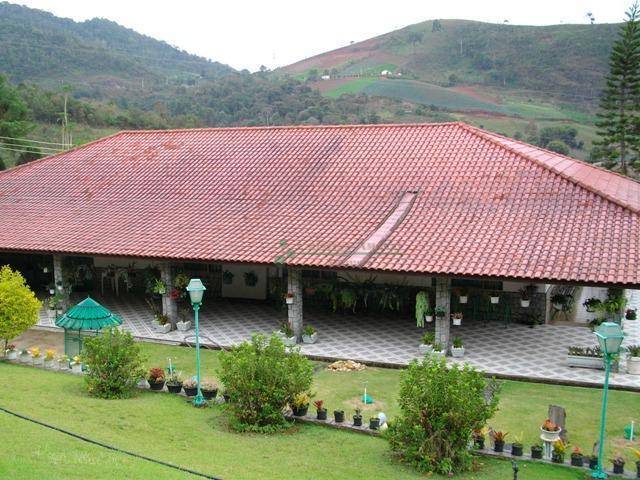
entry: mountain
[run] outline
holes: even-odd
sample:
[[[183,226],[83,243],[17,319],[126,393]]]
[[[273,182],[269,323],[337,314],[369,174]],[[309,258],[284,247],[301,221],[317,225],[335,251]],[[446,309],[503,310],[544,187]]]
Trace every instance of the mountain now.
[[[187,53],[166,43],[141,34],[105,19],[94,19],[82,22],[57,17],[47,12],[4,2],[0,4],[0,69],[7,74],[12,82],[30,81],[48,88],[57,88],[63,82],[73,85],[76,95],[93,98],[107,98],[111,93],[121,95],[144,84],[150,87],[172,83],[193,82],[200,79],[213,79],[235,72],[229,66]]]

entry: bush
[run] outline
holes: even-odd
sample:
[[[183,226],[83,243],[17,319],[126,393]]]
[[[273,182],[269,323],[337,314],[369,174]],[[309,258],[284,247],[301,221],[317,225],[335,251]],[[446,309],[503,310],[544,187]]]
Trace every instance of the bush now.
[[[444,359],[426,358],[423,362],[413,361],[402,374],[399,401],[401,413],[397,419],[390,424],[388,434],[391,450],[399,459],[412,465],[422,472],[434,472],[447,475],[467,470],[472,466],[471,456],[468,447],[474,429],[481,429],[496,410],[498,401],[497,394],[498,388],[495,382],[486,380],[483,375],[468,365],[447,367]]]
[[[38,314],[41,304],[30,289],[25,280],[19,272],[13,270],[8,266],[4,266],[0,268],[0,339],[4,341],[4,346],[3,351],[6,350],[9,340],[16,337],[24,332],[37,323],[38,319]]]
[[[270,432],[283,428],[286,424],[282,411],[288,404],[292,404],[295,396],[311,389],[313,364],[296,350],[287,353],[281,339],[275,335],[268,339],[261,335],[255,335],[252,340],[233,347],[231,351],[221,353],[219,376],[229,397],[228,410],[231,416],[230,424],[233,429],[240,431]]]
[[[95,337],[85,339],[82,355],[84,362],[88,369],[85,380],[89,394],[101,398],[125,398],[131,396],[134,391],[139,380],[144,377],[145,372],[142,366],[143,361],[139,345],[134,340],[129,332],[122,332],[117,329],[110,329]]]

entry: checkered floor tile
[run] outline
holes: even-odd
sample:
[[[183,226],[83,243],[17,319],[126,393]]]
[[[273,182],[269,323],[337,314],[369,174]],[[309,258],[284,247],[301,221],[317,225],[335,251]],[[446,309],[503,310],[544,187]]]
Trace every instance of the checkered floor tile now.
[[[588,328],[580,326],[544,325],[532,329],[522,325],[491,322],[487,323],[465,319],[461,327],[451,327],[452,335],[462,337],[465,348],[464,359],[447,359],[451,362],[466,362],[492,374],[551,381],[555,380],[595,384],[601,384],[603,375],[602,371],[566,367],[566,350],[569,345],[591,346],[597,344],[594,335]],[[419,357],[418,345],[425,330],[416,328],[414,320],[372,316],[362,317],[343,314],[327,314],[305,311],[305,324],[313,325],[320,332],[317,344],[301,346],[303,352],[316,357],[349,359],[390,364],[405,365],[413,359]],[[272,333],[286,318],[286,313],[258,303],[221,301],[203,304],[200,315],[202,343],[227,347],[245,340],[255,333]],[[124,327],[137,337],[162,341],[193,341],[193,330],[186,332],[173,331],[167,334],[156,333],[151,312],[140,298],[124,296],[96,299],[125,319]],[[624,360],[619,373],[612,374],[611,384],[640,388],[640,377],[626,374]],[[640,321],[625,321],[626,344],[640,344]],[[629,295],[630,307],[640,307],[640,291],[631,291]],[[40,325],[52,327],[54,323],[42,311]],[[428,325],[426,330],[433,329],[433,325]]]

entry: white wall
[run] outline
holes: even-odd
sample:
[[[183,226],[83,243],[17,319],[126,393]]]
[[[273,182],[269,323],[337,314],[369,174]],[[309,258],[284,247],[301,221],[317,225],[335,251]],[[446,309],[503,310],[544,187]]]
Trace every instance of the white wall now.
[[[221,296],[228,298],[237,298],[258,299],[263,300],[267,298],[267,267],[263,266],[234,264],[222,264],[222,273],[227,270],[234,275],[232,284],[228,284],[222,283],[221,288]],[[258,276],[258,283],[254,286],[249,286],[245,285],[244,277],[244,273],[252,271]]]
[[[601,300],[605,300],[607,296],[607,288],[597,287],[581,287],[578,291],[574,300],[574,317],[576,322],[585,323],[590,321],[598,315],[597,313],[589,313],[582,304],[586,299],[593,297],[598,298]]]

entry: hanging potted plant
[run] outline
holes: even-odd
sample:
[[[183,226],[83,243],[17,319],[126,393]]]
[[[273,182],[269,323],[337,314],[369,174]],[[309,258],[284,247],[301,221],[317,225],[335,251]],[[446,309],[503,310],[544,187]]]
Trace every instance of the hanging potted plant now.
[[[167,292],[167,286],[165,282],[163,280],[159,279],[155,279],[152,290],[154,294],[159,295],[165,295]]]
[[[561,311],[565,309],[567,304],[568,304],[569,298],[567,295],[561,294],[556,294],[551,297],[551,302],[554,308],[555,309]]]
[[[47,288],[48,288],[49,294],[51,296],[55,295],[56,294],[55,285],[52,283],[50,283]]]
[[[191,397],[192,397],[196,396],[197,392],[197,383],[196,379],[192,378],[185,380],[184,381],[182,385],[186,396]]]
[[[73,373],[80,374],[82,373],[82,367],[81,356],[77,355],[73,357],[71,364],[71,369]]]
[[[640,375],[640,345],[631,345],[625,348],[628,354],[627,359],[627,373],[634,375]]]
[[[433,352],[433,344],[435,341],[435,334],[432,332],[424,332],[426,333],[422,336],[421,343],[419,346],[419,350],[421,354],[426,355],[424,354],[429,354]]]
[[[33,366],[42,366],[44,361],[39,347],[32,347],[30,351],[31,358]]]
[[[462,358],[464,355],[465,350],[463,344],[462,339],[459,337],[454,337],[452,341],[451,353],[452,357],[457,358]]]
[[[44,364],[44,368],[49,369],[54,369],[56,365],[55,358],[55,350],[51,349],[47,349],[46,351],[45,349]]]
[[[316,416],[317,420],[327,421],[327,410],[324,406],[324,401],[322,400],[317,400],[313,402],[316,409]]]
[[[224,270],[222,274],[222,283],[226,285],[230,285],[234,282],[233,281],[234,274],[228,270]]]
[[[505,440],[508,435],[508,432],[496,431],[492,431],[491,435],[493,439],[494,443],[494,451],[499,453],[503,452],[504,448]]]
[[[154,367],[149,370],[147,377],[147,380],[149,384],[151,390],[155,391],[159,391],[163,389],[165,384],[165,373],[163,369],[158,367]]]
[[[442,306],[436,306],[435,311],[435,316],[438,318],[444,318],[446,314],[446,309]]]
[[[244,281],[246,286],[253,287],[258,283],[258,277],[254,271],[249,271],[244,273]]]
[[[293,304],[294,300],[294,295],[292,292],[288,292],[287,294],[286,292],[285,298],[286,304],[290,305]]]
[[[520,301],[521,307],[526,308],[530,307],[530,295],[527,287],[525,287],[520,290]]]
[[[18,355],[18,352],[14,344],[8,344],[6,349],[5,352],[5,356],[7,360],[16,360]]]
[[[205,379],[201,384],[201,390],[203,397],[207,400],[213,400],[217,396],[218,388],[217,384],[211,381]]]
[[[62,355],[57,359],[58,365],[58,369],[64,371],[69,370],[69,357],[66,355]]]
[[[495,292],[491,292],[490,296],[490,300],[491,304],[498,304],[500,299],[499,293],[494,291]]]
[[[427,314],[427,310],[430,309],[429,302],[429,297],[426,291],[421,291],[416,294],[415,314],[417,327],[424,328],[425,318]]]
[[[461,326],[463,315],[461,312],[456,312],[451,315],[452,321],[453,326]]]
[[[309,403],[309,395],[305,392],[301,392],[294,395],[291,407],[294,416],[300,417],[306,415],[308,411]]]
[[[637,310],[634,308],[627,308],[625,312],[625,319],[628,320],[636,320],[637,318]]]
[[[561,427],[553,422],[549,419],[546,419],[543,423],[540,429],[541,431],[541,440],[549,442],[557,442],[560,438]]]
[[[574,447],[571,454],[571,459],[570,461],[572,466],[581,467],[585,466],[584,465],[584,456],[581,451],[579,447]]]
[[[166,384],[167,388],[170,393],[180,393],[182,389],[182,384],[183,384],[182,380],[178,374],[172,373],[167,377]]]
[[[284,345],[288,347],[292,347],[296,345],[296,338],[293,331],[290,326],[285,322],[280,329],[280,334],[283,340]]]
[[[567,446],[561,439],[559,439],[554,442],[553,441],[552,457],[551,459],[553,463],[564,463],[564,457]]]
[[[586,310],[587,312],[591,313],[595,313],[599,308],[602,303],[603,302],[599,299],[594,297],[591,297],[584,301],[582,305]]]
[[[362,422],[363,419],[360,408],[356,408],[353,417],[353,425],[357,427],[361,427],[363,423]]]
[[[459,291],[459,303],[462,304],[467,304],[468,302],[468,290],[465,288],[460,288]]]
[[[334,410],[334,422],[337,423],[343,423],[345,418],[344,411],[345,410]]]
[[[543,449],[542,445],[538,443],[531,446],[531,458],[534,459],[542,459],[543,453]]]
[[[303,331],[302,337],[303,343],[308,344],[312,344],[316,343],[318,334],[315,328],[309,325],[308,324]]]

